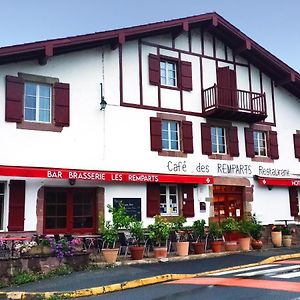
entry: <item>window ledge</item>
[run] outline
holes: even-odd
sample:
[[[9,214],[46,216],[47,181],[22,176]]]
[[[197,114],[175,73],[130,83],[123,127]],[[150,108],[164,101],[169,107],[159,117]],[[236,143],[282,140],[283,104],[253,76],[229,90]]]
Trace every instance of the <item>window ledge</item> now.
[[[161,150],[163,151],[159,151],[158,154],[160,156],[178,157],[182,157],[186,158],[187,156],[187,154],[180,151],[173,151]]]
[[[212,154],[208,156],[209,159],[213,159],[224,160],[233,160],[233,157],[229,156],[231,155],[225,154]]]
[[[23,121],[22,123],[17,123],[16,126],[18,129],[35,130],[40,131],[44,131],[61,132],[63,129],[63,127],[59,126],[55,126],[55,125],[51,123],[48,124],[35,122],[27,122]]]
[[[250,160],[257,162],[261,162],[272,163],[274,162],[274,160],[268,157],[254,157]]]

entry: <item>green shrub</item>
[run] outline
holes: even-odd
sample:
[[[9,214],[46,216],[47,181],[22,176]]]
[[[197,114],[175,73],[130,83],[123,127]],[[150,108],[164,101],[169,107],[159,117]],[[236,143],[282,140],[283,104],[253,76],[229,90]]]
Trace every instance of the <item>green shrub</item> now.
[[[219,223],[217,222],[210,222],[209,227],[209,233],[213,236],[214,240],[220,239],[223,238],[223,231]]]
[[[193,232],[198,241],[204,238],[205,234],[205,220],[201,219],[203,220],[197,220],[193,222],[193,227],[192,225]]]
[[[239,231],[239,226],[238,221],[233,218],[229,217],[222,221],[220,225],[222,229],[223,232],[230,232]]]

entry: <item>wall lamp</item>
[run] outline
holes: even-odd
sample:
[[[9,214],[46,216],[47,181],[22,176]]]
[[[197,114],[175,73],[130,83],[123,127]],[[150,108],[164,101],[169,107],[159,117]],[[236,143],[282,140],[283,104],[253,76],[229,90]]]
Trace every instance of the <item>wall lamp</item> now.
[[[71,186],[75,185],[76,181],[76,179],[69,179],[69,183]]]
[[[272,190],[273,188],[273,186],[271,185],[269,185],[267,186],[268,190]]]
[[[103,85],[104,84],[100,83],[101,93],[101,99],[100,106],[100,110],[105,110],[105,109],[107,105],[107,103],[104,98],[103,93]]]

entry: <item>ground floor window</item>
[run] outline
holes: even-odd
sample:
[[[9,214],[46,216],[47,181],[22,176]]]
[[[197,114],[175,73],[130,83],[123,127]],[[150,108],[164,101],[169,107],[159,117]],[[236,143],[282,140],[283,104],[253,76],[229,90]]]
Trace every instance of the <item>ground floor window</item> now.
[[[5,185],[4,183],[0,183],[0,230],[4,230],[4,195]]]
[[[94,189],[71,189],[49,188],[45,190],[44,221],[44,233],[91,233],[95,232],[96,224],[96,194]]]
[[[215,185],[213,188],[213,198],[214,212],[214,216],[219,222],[226,218],[231,217],[238,219],[241,219],[243,216],[243,187],[235,186],[228,186]]]
[[[175,215],[175,216],[179,214],[178,201],[178,194],[177,185],[160,185],[160,214],[163,215]]]

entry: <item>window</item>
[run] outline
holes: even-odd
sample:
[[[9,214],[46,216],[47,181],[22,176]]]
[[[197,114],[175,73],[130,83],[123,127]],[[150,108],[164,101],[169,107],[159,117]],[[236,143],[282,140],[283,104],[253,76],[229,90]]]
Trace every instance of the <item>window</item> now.
[[[213,159],[232,159],[232,157],[239,157],[239,147],[238,132],[237,127],[232,126],[231,123],[225,122],[219,123],[214,122],[212,123],[201,123],[201,135],[202,149],[202,153],[207,155]]]
[[[172,121],[162,120],[162,149],[165,150],[169,150],[176,151],[180,150],[179,141],[179,126],[178,122]]]
[[[176,58],[172,57],[161,56],[150,54],[149,57],[149,80],[150,84],[160,86],[165,88],[180,89],[186,91],[192,91],[192,66],[191,62],[186,61],[182,61]]]
[[[178,199],[177,186],[175,185],[161,185],[160,188],[160,214],[163,215],[178,215]]]
[[[26,121],[40,122],[51,123],[51,110],[52,102],[51,87],[50,85],[38,84],[29,82],[25,82],[24,119]]]
[[[275,159],[279,158],[278,144],[277,137],[277,132],[271,130],[271,126],[261,125],[256,124],[251,128],[245,128],[244,131],[245,135],[246,151],[246,156],[251,158],[255,161],[267,162],[271,162]]]
[[[44,229],[45,233],[86,233],[86,232],[93,233],[95,230],[96,225],[95,206],[95,191],[90,189],[52,189],[50,188],[45,191],[45,208],[44,215],[45,213]]]
[[[163,114],[157,113],[158,117],[150,117],[150,124],[151,146],[151,151],[158,151],[160,155],[173,156],[177,156],[186,157],[186,153],[193,153],[193,135],[192,122],[185,120],[185,117],[175,115]]]
[[[4,183],[0,183],[0,230],[3,230],[4,228],[4,190],[5,186]]]
[[[164,85],[176,87],[177,86],[176,69],[176,64],[175,62],[161,61],[160,62],[160,81],[162,85]]]
[[[226,154],[226,133],[225,128],[219,127],[211,127],[211,131],[212,149],[212,153],[217,154]]]
[[[24,129],[51,131],[61,132],[64,126],[69,126],[69,84],[65,83],[60,83],[58,78],[47,77],[43,76],[22,73],[18,73],[18,77],[10,76],[6,76],[6,89],[5,122],[17,122],[17,128]]]
[[[267,149],[266,144],[267,146],[266,139],[266,132],[260,131],[255,131],[253,132],[254,144],[254,148],[255,156],[261,156],[266,157],[267,155]]]

